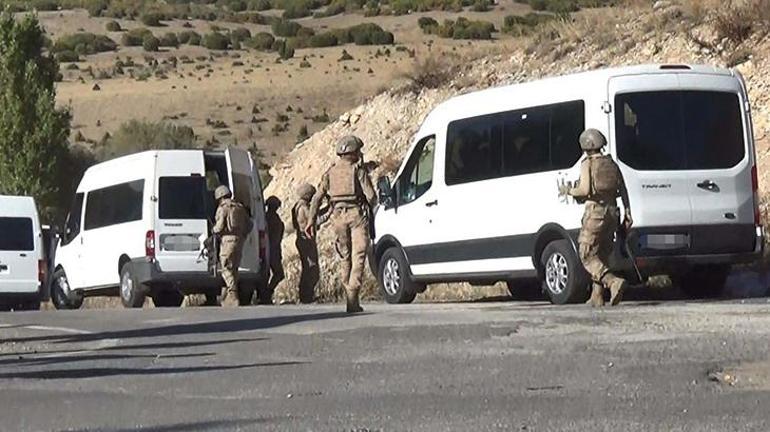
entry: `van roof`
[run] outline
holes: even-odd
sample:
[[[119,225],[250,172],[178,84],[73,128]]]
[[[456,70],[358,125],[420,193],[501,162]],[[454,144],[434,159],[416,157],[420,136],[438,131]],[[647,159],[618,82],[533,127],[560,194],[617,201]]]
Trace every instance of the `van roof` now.
[[[37,207],[34,198],[29,196],[18,196],[0,195],[0,217],[20,217],[22,216],[27,217],[37,215]]]
[[[574,92],[576,87],[582,88],[603,85],[611,78],[634,75],[658,74],[693,74],[734,76],[734,71],[727,69],[704,65],[668,64],[647,64],[631,66],[609,68],[550,77],[532,81],[491,88],[454,97],[440,104],[426,117],[424,124],[429,125],[435,120],[446,118],[463,117],[457,114],[467,112],[468,106],[488,105],[496,99],[512,96],[509,92],[516,92],[516,96],[526,99],[531,95],[547,90],[551,94],[565,91]]]

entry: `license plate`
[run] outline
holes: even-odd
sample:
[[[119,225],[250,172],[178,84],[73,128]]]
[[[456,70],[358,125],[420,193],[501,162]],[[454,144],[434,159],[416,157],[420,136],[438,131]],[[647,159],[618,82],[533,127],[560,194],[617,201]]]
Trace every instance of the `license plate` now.
[[[650,234],[642,237],[641,241],[642,247],[648,249],[667,250],[680,249],[689,247],[689,235],[685,234]]]

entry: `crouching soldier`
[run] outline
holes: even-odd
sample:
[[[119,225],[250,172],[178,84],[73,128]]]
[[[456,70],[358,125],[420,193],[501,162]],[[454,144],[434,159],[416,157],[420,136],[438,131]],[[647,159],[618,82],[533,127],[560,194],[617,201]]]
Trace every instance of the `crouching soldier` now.
[[[626,281],[610,272],[608,264],[613,248],[614,235],[617,230],[619,218],[619,211],[616,198],[621,197],[624,208],[624,223],[627,230],[632,226],[632,220],[627,191],[621,171],[609,155],[604,155],[600,152],[607,142],[603,134],[595,129],[588,129],[582,133],[579,139],[581,148],[585,151],[586,157],[582,163],[580,178],[576,187],[572,188],[567,185],[560,185],[560,195],[570,195],[581,201],[585,201],[585,208],[578,240],[580,258],[592,281],[592,292],[588,303],[595,307],[604,306],[603,292],[605,288],[611,291],[611,305],[617,305],[621,301],[623,293],[627,286]]]
[[[234,307],[239,306],[238,273],[242,256],[243,245],[253,226],[247,210],[242,204],[232,199],[232,194],[227,186],[219,186],[215,191],[215,198],[218,204],[213,232],[220,236],[219,258],[221,267],[221,274],[226,285],[221,304],[226,307]]]

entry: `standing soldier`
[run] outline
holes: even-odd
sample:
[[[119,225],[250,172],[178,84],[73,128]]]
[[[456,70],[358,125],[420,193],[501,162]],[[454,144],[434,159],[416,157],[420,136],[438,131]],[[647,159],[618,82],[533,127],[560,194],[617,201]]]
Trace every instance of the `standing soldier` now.
[[[587,155],[582,163],[579,183],[573,188],[563,184],[559,187],[561,195],[570,195],[581,201],[585,200],[585,209],[578,241],[580,258],[592,281],[592,292],[588,303],[595,307],[604,306],[603,290],[607,287],[611,293],[611,305],[617,305],[621,301],[623,292],[628,284],[625,280],[611,273],[608,264],[613,248],[613,237],[617,229],[619,217],[619,211],[617,207],[617,198],[621,196],[624,208],[624,224],[627,230],[633,225],[626,186],[619,168],[609,155],[604,155],[600,152],[607,142],[603,134],[595,129],[588,129],[582,133],[579,139],[580,145]]]
[[[226,286],[225,292],[222,299],[222,306],[231,307],[239,306],[238,283],[238,273],[241,260],[244,241],[252,229],[252,223],[246,208],[240,203],[232,199],[232,194],[227,186],[218,186],[215,191],[215,198],[218,204],[213,232],[220,236],[220,243],[219,256],[222,276]]]
[[[273,294],[277,286],[285,277],[284,269],[282,263],[282,241],[286,227],[277,212],[282,203],[276,196],[269,196],[266,201],[266,219],[269,243],[269,262],[271,274],[265,293],[259,293],[259,304],[272,304]]]
[[[367,249],[369,245],[369,212],[376,204],[377,197],[368,173],[361,165],[363,143],[359,137],[347,136],[338,141],[336,151],[340,159],[334,163],[324,175],[312,200],[309,217],[304,230],[308,236],[312,236],[321,201],[328,196],[332,209],[332,221],[337,240],[338,251],[342,258],[341,277],[347,294],[347,313],[357,313],[363,311],[359,303],[359,295],[363,280],[363,275]]]
[[[301,265],[301,275],[299,285],[299,298],[301,303],[312,303],[315,296],[315,287],[320,277],[317,243],[314,236],[306,234],[304,230],[310,221],[310,203],[316,191],[314,187],[307,183],[303,183],[298,187],[297,192],[298,200],[292,209],[292,223],[296,232],[296,237],[295,244],[300,257]]]

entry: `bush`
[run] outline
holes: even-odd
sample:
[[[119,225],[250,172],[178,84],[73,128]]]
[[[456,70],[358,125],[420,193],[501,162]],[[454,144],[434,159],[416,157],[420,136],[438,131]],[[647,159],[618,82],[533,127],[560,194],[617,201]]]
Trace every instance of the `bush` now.
[[[293,57],[295,52],[294,48],[288,45],[285,40],[276,40],[273,46],[273,50],[278,53],[279,57],[284,60],[289,59]]]
[[[158,52],[160,45],[160,40],[156,37],[152,35],[148,35],[148,36],[144,38],[142,45],[145,51],[152,52]]]
[[[246,28],[241,27],[234,30],[230,32],[231,38],[231,40],[234,41],[242,42],[246,40],[251,38],[251,32]]]
[[[347,61],[351,61],[355,59],[347,52],[347,51],[343,49],[340,59],[338,59],[338,62]]]
[[[56,59],[60,62],[79,62],[80,58],[78,54],[74,51],[64,50],[65,51],[60,51],[56,53]]]
[[[52,49],[55,54],[62,51],[73,51],[80,55],[89,55],[109,51],[113,51],[117,48],[117,44],[113,40],[106,36],[102,35],[97,35],[90,33],[78,33],[70,35],[66,35],[57,40]]]
[[[294,21],[284,20],[279,20],[274,22],[271,26],[272,31],[275,36],[284,37],[293,37],[297,35],[302,26]]]
[[[333,34],[327,33],[322,33],[313,36],[309,38],[308,42],[308,46],[316,48],[323,47],[328,47],[337,46],[338,42],[337,38]]]
[[[263,11],[271,9],[272,7],[270,0],[250,0],[247,6],[248,10]]]
[[[426,28],[434,28],[439,26],[439,23],[434,19],[430,17],[422,17],[418,19],[418,25],[424,32]]]
[[[188,30],[179,33],[177,37],[180,44],[200,45],[201,41],[201,36],[197,32]]]
[[[217,32],[211,32],[204,37],[203,42],[203,46],[211,50],[228,50],[230,43],[230,39],[225,35],[221,33]]]
[[[246,10],[248,6],[246,2],[242,0],[233,0],[235,1],[231,1],[228,5],[228,8],[232,11],[238,13],[238,12],[242,12]]]
[[[486,12],[490,10],[491,8],[490,4],[488,0],[476,0],[472,6],[472,10],[476,12]]]
[[[162,36],[160,40],[160,46],[167,47],[172,47],[176,48],[181,44],[176,34],[169,32]]]
[[[149,27],[158,27],[162,26],[161,21],[163,17],[161,14],[155,13],[146,13],[141,16],[141,22],[145,25]]]
[[[122,28],[118,22],[113,20],[106,23],[105,27],[107,32],[118,32],[122,31]]]
[[[188,149],[196,147],[196,138],[193,129],[187,126],[179,126],[163,123],[144,122],[132,120],[121,125],[117,131],[105,141],[104,145],[99,149],[97,156],[101,161],[146,150],[165,149]]]
[[[426,34],[435,34],[443,38],[463,39],[488,40],[492,38],[492,33],[496,31],[493,23],[485,21],[471,21],[465,18],[461,17],[454,21],[445,19],[444,23],[436,27],[431,26],[422,28]]]
[[[243,42],[249,48],[250,48],[262,51],[268,51],[272,49],[275,39],[272,34],[265,32],[255,34],[251,39]]]
[[[123,34],[122,39],[122,44],[126,46],[142,46],[145,37],[152,35],[151,31],[145,28],[136,28],[138,29],[133,29]]]
[[[503,32],[518,36],[522,36],[530,34],[538,26],[544,23],[554,20],[556,18],[553,14],[529,13],[523,16],[511,15],[504,17]]]

